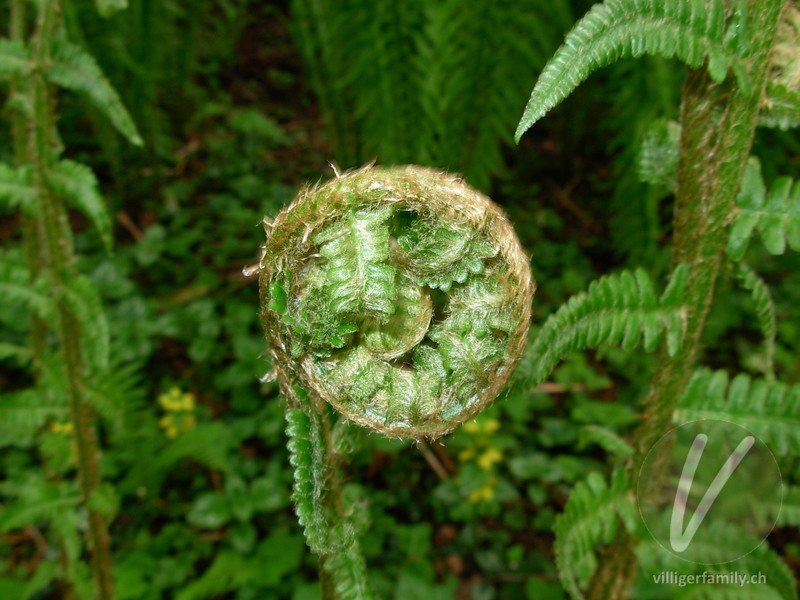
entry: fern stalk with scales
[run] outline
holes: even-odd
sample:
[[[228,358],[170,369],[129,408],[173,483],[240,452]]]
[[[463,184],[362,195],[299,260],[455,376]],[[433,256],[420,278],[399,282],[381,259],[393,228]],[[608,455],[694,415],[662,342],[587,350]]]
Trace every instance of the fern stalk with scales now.
[[[680,350],[674,354],[665,345],[643,408],[643,420],[633,436],[633,454],[626,467],[632,490],[637,488],[639,469],[645,456],[657,439],[669,429],[677,403],[700,356],[700,340],[725,258],[735,198],[742,182],[767,83],[770,56],[782,6],[779,0],[756,2],[625,0],[611,0],[595,6],[568,35],[566,41],[545,68],[536,85],[517,132],[517,138],[595,70],[625,56],[639,56],[645,53],[678,58],[690,65],[683,90],[674,223],[673,266],[686,268],[686,288],[682,299],[686,310],[686,335]],[[582,572],[584,586],[587,582],[589,599],[627,598],[637,565],[634,552],[638,539],[633,525],[603,538],[613,540],[599,559]],[[584,595],[573,576],[577,568],[561,562],[562,579],[573,597]],[[582,545],[590,555],[592,542],[600,541],[600,532],[585,531]],[[562,535],[567,535],[564,518],[560,519]],[[647,489],[657,490],[659,482],[652,481]]]
[[[62,149],[55,125],[54,100],[56,86],[76,91],[94,103],[133,144],[141,143],[137,130],[114,91],[91,56],[65,40],[61,25],[62,6],[60,0],[44,0],[37,4],[36,26],[29,40],[25,40],[28,22],[22,0],[11,0],[10,39],[0,41],[0,78],[9,78],[15,166],[0,164],[0,202],[21,209],[27,268],[3,265],[1,286],[13,298],[28,303],[33,313],[31,352],[38,380],[44,377],[43,361],[48,352],[46,341],[47,322],[52,320],[59,345],[58,361],[63,372],[70,417],[75,429],[76,454],[81,500],[88,509],[88,542],[97,599],[108,600],[115,598],[107,508],[108,488],[101,485],[98,447],[91,387],[108,371],[108,329],[97,292],[88,278],[77,273],[66,209],[66,201],[85,213],[98,229],[107,248],[111,246],[111,222],[92,171],[81,163],[59,159]],[[30,389],[29,402],[39,401],[39,393]]]

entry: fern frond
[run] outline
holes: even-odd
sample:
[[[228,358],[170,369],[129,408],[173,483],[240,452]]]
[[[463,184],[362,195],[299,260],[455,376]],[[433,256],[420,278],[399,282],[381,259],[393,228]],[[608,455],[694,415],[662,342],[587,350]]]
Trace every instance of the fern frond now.
[[[256,577],[256,568],[245,559],[241,554],[230,551],[222,551],[216,557],[211,565],[201,575],[178,592],[175,597],[176,600],[205,600],[217,597],[236,590],[250,582]]]
[[[727,372],[701,369],[694,374],[681,397],[673,418],[675,422],[682,423],[704,419],[714,419],[732,422],[750,430],[779,454],[800,453],[800,387],[762,379],[751,379],[747,374],[739,374],[730,381]]]
[[[638,518],[632,493],[623,469],[617,469],[612,475],[611,484],[607,485],[601,474],[592,472],[585,480],[576,484],[570,494],[564,510],[556,519],[554,530],[556,537],[554,547],[560,580],[573,599],[583,598],[582,590],[588,583],[598,564],[594,551],[595,546],[609,542],[616,534],[619,517],[628,529],[634,528]]]
[[[760,328],[764,338],[765,374],[769,379],[774,379],[774,361],[776,330],[776,311],[769,288],[762,278],[751,268],[743,263],[738,263],[737,276],[742,285],[749,291],[754,302]]]
[[[343,517],[333,529],[323,499],[325,482],[324,477],[324,452],[319,417],[316,413],[310,415],[301,409],[290,409],[286,412],[288,444],[291,464],[294,470],[293,499],[298,520],[302,527],[309,547],[320,556],[326,570],[331,574],[338,597],[344,600],[368,600],[373,597],[367,585],[366,570],[355,529],[349,517]]]
[[[0,205],[4,205],[9,208],[14,208],[19,207],[26,213],[30,214],[31,210],[31,206],[36,196],[35,188],[31,184],[31,172],[29,167],[13,167],[0,162]]]
[[[329,526],[324,506],[321,500],[324,493],[324,477],[322,471],[322,462],[321,433],[318,429],[318,416],[314,415],[314,420],[302,409],[288,409],[286,415],[287,424],[286,433],[289,440],[287,446],[290,453],[290,462],[294,471],[294,483],[292,496],[298,521],[303,528],[307,543],[314,553],[325,554],[330,550],[328,535]]]
[[[759,113],[759,125],[777,128],[784,130],[800,126],[800,93],[776,82],[768,80],[766,85],[765,96],[762,107]]]
[[[73,91],[84,96],[91,101],[132,144],[138,146],[142,145],[143,141],[134,123],[117,94],[93,57],[81,48],[68,42],[61,40],[53,44],[53,60],[47,71],[47,76],[53,84]]]
[[[15,443],[21,439],[30,437],[51,419],[64,420],[68,417],[68,405],[65,398],[54,397],[36,389],[29,389],[0,396],[0,447]]]
[[[613,456],[623,458],[632,455],[634,450],[630,443],[615,432],[609,428],[597,425],[585,425],[579,430],[578,437],[578,447],[583,448],[592,443],[598,444],[601,448]]]
[[[98,182],[92,170],[88,166],[69,160],[62,160],[55,163],[48,171],[48,185],[53,192],[62,197],[70,204],[85,214],[98,230],[108,253],[112,248],[113,244],[111,219],[105,202],[99,191]]]
[[[13,76],[24,76],[31,70],[32,66],[29,53],[27,48],[23,42],[18,40],[0,39],[0,81],[7,79]]]
[[[784,495],[782,505],[779,512],[776,524],[779,527],[800,527],[800,486],[795,485],[784,487]]]
[[[357,543],[356,541],[350,547],[343,551],[339,552],[328,558],[325,563],[325,570],[329,572],[333,580],[337,598],[341,600],[372,600],[374,597],[367,583],[366,568],[362,554]]]
[[[787,245],[795,251],[800,251],[800,185],[788,177],[780,177],[774,181],[768,192],[762,176],[760,162],[754,157],[749,159],[743,178],[741,188],[736,200],[738,211],[730,232],[727,249],[728,256],[735,261],[742,260],[754,231],[758,230],[764,245],[768,252],[774,255],[784,254]]]
[[[681,127],[678,122],[659,119],[650,125],[643,139],[637,160],[638,174],[641,181],[654,185],[661,186],[672,192],[676,190],[678,165],[679,143]]]
[[[515,134],[517,140],[529,128],[570,93],[594,71],[624,57],[636,57],[647,54],[669,57],[675,56],[694,68],[699,68],[708,56],[710,76],[716,81],[722,81],[726,76],[728,68],[732,67],[743,90],[749,87],[740,56],[748,45],[745,14],[746,3],[738,3],[733,19],[736,21],[726,34],[724,0],[652,0],[608,0],[601,4],[595,5],[567,36],[564,43],[549,62],[539,77]]]
[[[765,542],[759,544],[756,535],[744,528],[718,520],[710,523],[712,528],[705,536],[695,538],[692,542],[694,549],[706,564],[687,561],[667,551],[649,536],[637,547],[636,552],[643,570],[648,573],[663,571],[673,571],[679,574],[696,574],[705,572],[711,575],[729,575],[732,571],[744,576],[764,575],[765,583],[751,583],[743,587],[739,582],[716,582],[712,585],[696,585],[697,590],[714,590],[706,594],[693,593],[679,597],[740,600],[746,598],[758,599],[797,600],[797,591],[792,571],[776,552]],[[749,540],[749,547],[756,548],[737,560],[729,562],[729,548],[741,546],[743,538]]]
[[[587,291],[574,296],[546,321],[534,339],[524,358],[525,363],[532,366],[532,370],[525,373],[525,385],[535,386],[545,380],[555,366],[565,355],[578,350],[603,344],[621,345],[623,349],[630,350],[636,347],[643,336],[645,351],[654,350],[665,331],[668,351],[672,357],[676,354],[682,342],[685,328],[685,312],[682,306],[682,298],[688,270],[681,264],[675,271],[667,288],[660,299],[656,295],[649,277],[641,268],[634,273],[624,271],[618,275],[605,276],[591,283]]]
[[[386,262],[389,256],[390,238],[388,221],[394,212],[389,207],[371,211],[352,211],[337,223],[322,232],[315,238],[315,242],[321,244],[320,255],[328,259],[325,267],[327,295],[335,313],[367,315],[385,322],[394,312],[393,299],[397,292],[395,281],[396,270]]]
[[[107,319],[98,293],[92,282],[86,276],[80,275],[70,280],[64,293],[64,300],[69,310],[81,325],[80,330],[86,363],[91,372],[101,372],[107,370],[109,362],[109,328]]]
[[[53,494],[53,496],[36,502],[31,502],[25,499],[6,506],[0,514],[0,533],[5,533],[12,530],[39,523],[43,521],[51,521],[59,519],[65,509],[76,506],[80,503],[80,495],[68,495],[64,496]]]
[[[7,302],[18,303],[26,306],[44,320],[53,319],[54,305],[52,299],[45,292],[39,281],[32,282],[30,274],[26,268],[7,260],[5,256],[0,256],[0,293]]]

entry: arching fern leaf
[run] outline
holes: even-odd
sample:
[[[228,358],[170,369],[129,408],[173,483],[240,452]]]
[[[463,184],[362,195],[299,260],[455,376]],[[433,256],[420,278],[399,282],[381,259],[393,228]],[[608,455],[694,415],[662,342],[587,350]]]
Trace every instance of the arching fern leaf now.
[[[717,419],[735,423],[753,432],[779,454],[800,453],[800,387],[762,379],[751,379],[747,374],[739,374],[730,381],[727,372],[701,369],[694,374],[680,399],[678,407],[674,414],[674,421],[681,423],[704,419]]]
[[[83,49],[65,41],[54,44],[54,54],[52,63],[47,71],[47,75],[51,82],[59,86],[76,92],[84,96],[92,102],[132,144],[139,146],[143,141],[133,121],[116,92],[93,57]]]
[[[775,180],[768,191],[762,177],[760,162],[755,158],[750,158],[743,177],[741,189],[736,199],[739,211],[731,229],[727,250],[729,257],[734,260],[741,260],[744,255],[754,231],[757,229],[767,251],[774,255],[784,254],[787,245],[795,251],[800,251],[800,187],[790,177],[781,177]]]
[[[528,385],[534,386],[544,381],[561,358],[574,351],[603,344],[621,345],[626,351],[635,348],[643,336],[645,350],[653,351],[665,331],[669,355],[676,354],[682,342],[685,326],[685,314],[681,302],[688,272],[682,264],[674,272],[669,285],[660,299],[656,295],[650,277],[642,270],[606,276],[591,283],[587,291],[574,296],[547,320],[534,339],[523,359],[530,368],[521,370],[521,378]]]
[[[597,567],[597,559],[593,550],[596,545],[609,542],[617,532],[618,515],[629,530],[636,529],[638,515],[624,470],[618,469],[613,473],[610,487],[599,473],[593,472],[584,480],[575,485],[569,496],[564,512],[557,517],[554,529],[556,537],[555,543],[556,563],[561,581],[573,599],[583,598],[581,589],[585,587]]]
[[[730,66],[736,74],[741,88],[746,91],[749,87],[740,56],[748,46],[746,20],[747,3],[739,2],[726,31],[724,0],[711,0],[710,4],[702,0],[608,0],[601,4],[595,5],[567,36],[564,43],[548,63],[537,81],[515,135],[517,141],[527,129],[567,96],[594,71],[624,57],[636,57],[647,54],[669,57],[676,56],[694,68],[700,68],[707,56],[710,76],[717,81],[723,81]]]

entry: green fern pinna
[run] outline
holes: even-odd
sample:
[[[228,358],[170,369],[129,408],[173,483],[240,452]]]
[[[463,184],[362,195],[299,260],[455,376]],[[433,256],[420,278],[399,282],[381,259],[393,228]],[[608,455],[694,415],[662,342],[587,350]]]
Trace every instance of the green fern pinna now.
[[[542,71],[517,130],[517,139],[594,71],[621,58],[646,54],[678,58],[688,65],[679,120],[647,139],[640,167],[642,178],[675,194],[672,276],[661,294],[643,269],[603,277],[554,313],[533,335],[514,381],[522,390],[543,381],[565,354],[605,344],[659,352],[660,360],[641,408],[643,419],[628,441],[598,426],[592,434],[625,462],[614,470],[609,484],[599,472],[576,485],[555,527],[556,561],[562,583],[572,598],[628,598],[641,560],[646,570],[661,560],[644,535],[633,498],[640,467],[649,448],[676,422],[707,416],[744,424],[781,456],[798,452],[800,390],[774,382],[775,313],[766,283],[744,261],[751,234],[758,229],[769,253],[800,249],[800,187],[780,178],[768,190],[750,153],[756,126],[789,128],[800,124],[800,25],[797,2],[774,0],[609,0],[590,9]],[[443,435],[481,409],[501,391],[521,353],[527,331],[533,287],[525,257],[504,217],[487,201],[450,179],[422,169],[364,169],[307,191],[266,227],[268,239],[261,265],[262,321],[268,336],[276,375],[287,402],[289,449],[295,472],[294,501],[310,547],[319,556],[324,598],[371,598],[358,541],[366,526],[357,507],[341,499],[341,423],[348,419],[390,435],[419,438]],[[719,279],[730,272],[752,293],[765,339],[764,379],[699,371],[701,338]],[[764,544],[734,565],[740,572],[768,572],[763,597],[797,598],[792,574],[774,551]],[[796,510],[780,523],[798,525]]]

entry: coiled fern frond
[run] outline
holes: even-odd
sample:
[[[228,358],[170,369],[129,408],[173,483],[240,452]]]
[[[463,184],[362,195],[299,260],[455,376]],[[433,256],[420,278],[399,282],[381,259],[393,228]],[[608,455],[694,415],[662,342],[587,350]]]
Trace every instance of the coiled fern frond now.
[[[268,239],[260,265],[261,315],[281,390],[291,405],[302,406],[294,386],[329,403],[354,422],[388,434],[420,439],[445,434],[489,404],[504,387],[525,345],[534,287],[527,258],[508,220],[497,206],[457,178],[428,169],[410,166],[390,168],[369,167],[341,175],[324,185],[305,190],[267,226]]]

